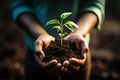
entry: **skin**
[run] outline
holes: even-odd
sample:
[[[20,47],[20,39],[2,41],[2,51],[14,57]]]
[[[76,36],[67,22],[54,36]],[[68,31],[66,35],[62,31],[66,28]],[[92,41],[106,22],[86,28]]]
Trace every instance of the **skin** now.
[[[50,44],[51,42],[55,40],[55,38],[47,33],[37,21],[34,16],[28,13],[25,13],[19,16],[18,21],[18,23],[22,29],[23,29],[32,36],[35,40],[34,47],[35,45],[34,55],[35,59],[39,66],[49,72],[54,73],[57,71],[63,73],[71,73],[73,71],[78,71],[81,67],[81,66],[85,64],[89,50],[88,44],[86,42],[84,38],[86,35],[86,34],[90,32],[97,23],[97,18],[95,14],[89,12],[85,12],[87,13],[82,14],[79,18],[77,23],[79,27],[80,28],[77,28],[72,32],[64,38],[64,39],[69,41],[70,43],[75,44],[76,48],[79,49],[80,49],[82,45],[82,59],[70,58],[70,59],[65,61],[61,64],[60,62],[59,64],[57,60],[48,61],[50,62],[46,63],[45,63],[41,61],[45,56],[44,51],[43,53],[43,48],[47,48]],[[70,66],[71,65],[73,66]]]

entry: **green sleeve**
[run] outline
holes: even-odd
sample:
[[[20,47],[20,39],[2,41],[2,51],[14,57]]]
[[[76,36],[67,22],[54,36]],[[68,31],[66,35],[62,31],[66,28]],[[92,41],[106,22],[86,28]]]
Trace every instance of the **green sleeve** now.
[[[12,20],[16,22],[17,19],[19,15],[26,12],[33,13],[32,6],[29,2],[31,0],[12,0],[11,5],[11,10]]]
[[[100,29],[102,24],[104,20],[105,12],[105,0],[83,0],[82,7],[80,11],[80,13],[88,12],[92,12],[93,13],[97,16],[98,20],[98,22],[96,26],[99,30]]]

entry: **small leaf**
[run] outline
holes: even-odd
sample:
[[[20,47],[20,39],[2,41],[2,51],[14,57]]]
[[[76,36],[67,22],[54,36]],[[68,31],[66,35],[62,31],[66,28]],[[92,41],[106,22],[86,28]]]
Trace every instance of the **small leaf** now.
[[[61,33],[57,34],[60,36],[61,39],[62,35]]]
[[[69,33],[65,32],[61,34],[62,33],[57,34],[61,37],[63,37]]]
[[[70,24],[65,24],[63,25],[69,29],[69,30],[73,32],[74,29],[72,25]]]
[[[63,37],[69,33],[65,32],[63,33]]]
[[[79,28],[77,24],[72,21],[67,21],[64,23],[64,27],[65,25],[69,30],[73,31],[75,26],[76,29],[77,28]]]
[[[53,20],[49,20],[46,24],[46,26],[52,24],[59,24],[60,23],[59,20],[55,19],[51,19]]]
[[[64,19],[68,17],[73,13],[71,12],[65,12],[60,15],[61,19]]]
[[[61,27],[62,26],[53,26],[53,28],[57,29],[58,33],[60,31]]]

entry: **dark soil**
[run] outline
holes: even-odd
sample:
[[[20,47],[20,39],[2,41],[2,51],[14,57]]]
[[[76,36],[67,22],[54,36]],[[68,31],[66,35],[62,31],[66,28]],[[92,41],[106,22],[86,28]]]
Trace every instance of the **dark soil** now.
[[[70,42],[63,40],[63,45],[62,47],[59,40],[55,40],[55,41],[51,43],[51,44],[48,48],[44,50],[46,57],[42,60],[46,62],[47,62],[54,59],[59,60],[57,61],[61,63],[66,60],[67,60],[72,57],[81,59],[81,58],[80,54],[81,50],[76,49],[74,45],[68,43]]]

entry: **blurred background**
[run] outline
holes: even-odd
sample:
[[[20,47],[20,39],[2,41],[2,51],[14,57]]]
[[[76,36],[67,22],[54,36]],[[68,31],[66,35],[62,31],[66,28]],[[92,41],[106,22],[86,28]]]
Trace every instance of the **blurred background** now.
[[[91,40],[90,45],[92,57],[92,69],[91,80],[120,80],[120,40],[120,0],[106,0],[105,19],[105,20],[100,31],[96,30],[92,30],[91,33]],[[2,78],[8,78],[10,79],[8,80],[12,80],[13,76],[14,78],[15,76],[16,80],[22,80],[23,78],[23,68],[22,59],[23,59],[25,54],[24,49],[24,44],[25,46],[23,34],[22,30],[19,29],[17,25],[12,22],[11,22],[9,14],[10,14],[10,10],[9,12],[10,6],[10,0],[0,0],[0,80],[5,80]]]

